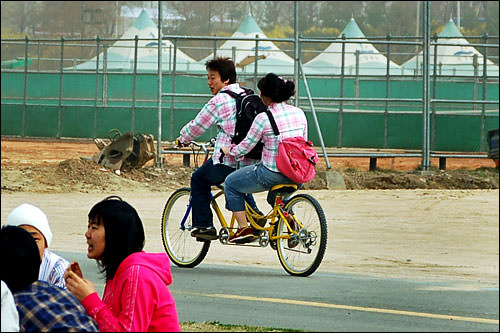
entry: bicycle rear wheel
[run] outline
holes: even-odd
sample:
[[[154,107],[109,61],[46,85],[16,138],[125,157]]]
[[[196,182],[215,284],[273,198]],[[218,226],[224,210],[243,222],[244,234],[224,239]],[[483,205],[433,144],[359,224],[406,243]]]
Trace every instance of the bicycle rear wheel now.
[[[190,202],[190,196],[191,192],[189,188],[182,188],[177,190],[170,196],[165,205],[162,216],[161,228],[163,245],[170,259],[178,266],[191,268],[196,266],[203,261],[210,247],[210,241],[198,242],[196,238],[191,236],[192,224],[192,218]]]
[[[285,207],[286,211],[294,214],[296,219],[303,225],[298,228],[298,236],[291,240],[280,238],[277,241],[277,251],[280,262],[283,267],[290,275],[297,276],[308,276],[315,272],[319,266],[326,250],[327,240],[327,225],[324,213],[320,205],[316,199],[307,194],[298,194],[290,199]],[[277,235],[288,235],[289,231],[284,221],[280,220],[277,231]]]

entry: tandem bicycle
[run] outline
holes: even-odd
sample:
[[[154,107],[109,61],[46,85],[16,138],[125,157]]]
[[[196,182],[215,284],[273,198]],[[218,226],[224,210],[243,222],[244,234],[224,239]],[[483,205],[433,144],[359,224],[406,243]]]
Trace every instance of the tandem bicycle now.
[[[220,184],[212,188],[211,197],[211,206],[220,224],[218,239],[221,244],[231,246],[251,246],[270,247],[277,252],[278,259],[286,272],[293,276],[308,276],[315,272],[320,265],[325,253],[327,244],[327,226],[325,214],[318,201],[310,195],[301,193],[292,195],[299,187],[294,184],[282,184],[274,186],[271,190],[277,193],[272,210],[264,215],[259,214],[246,202],[245,209],[247,219],[256,232],[252,242],[243,244],[229,242],[229,238],[236,232],[238,225],[233,215],[228,222],[223,214],[217,200],[224,196],[224,186]],[[178,189],[172,193],[164,206],[161,223],[161,232],[163,245],[169,257],[177,266],[191,268],[201,263],[207,255],[211,244],[211,240],[199,240],[191,236],[192,227],[191,212],[191,192],[189,187]],[[198,156],[203,152],[204,156],[203,163],[207,160],[210,152],[209,148],[214,146],[215,140],[213,139],[206,143],[191,141],[190,146],[193,151],[196,168]]]

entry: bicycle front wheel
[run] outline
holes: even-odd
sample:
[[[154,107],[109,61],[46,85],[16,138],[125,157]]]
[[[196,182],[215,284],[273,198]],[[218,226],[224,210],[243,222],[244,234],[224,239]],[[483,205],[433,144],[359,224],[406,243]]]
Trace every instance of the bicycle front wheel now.
[[[327,240],[327,225],[324,213],[320,205],[316,199],[307,194],[298,194],[290,199],[286,205],[285,210],[290,213],[295,215],[296,220],[303,225],[300,227],[296,227],[298,234],[290,239],[280,238],[277,241],[277,251],[280,262],[283,267],[290,275],[297,276],[308,276],[315,272],[319,266],[326,250]],[[277,235],[281,236],[288,235],[289,231],[283,220],[278,223]]]
[[[210,247],[210,241],[198,242],[196,238],[191,236],[192,224],[192,218],[190,200],[190,196],[191,192],[189,188],[182,188],[177,190],[170,196],[165,205],[162,216],[161,228],[163,245],[170,259],[178,266],[191,268],[196,266],[203,261]]]

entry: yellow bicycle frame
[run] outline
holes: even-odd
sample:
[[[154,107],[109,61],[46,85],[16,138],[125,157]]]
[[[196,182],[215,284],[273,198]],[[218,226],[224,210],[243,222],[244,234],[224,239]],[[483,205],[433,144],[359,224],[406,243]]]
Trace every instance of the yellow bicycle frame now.
[[[285,239],[289,239],[291,234],[297,234],[297,230],[291,227],[287,220],[287,216],[290,215],[295,222],[299,227],[299,229],[303,227],[302,223],[294,215],[284,211],[284,205],[281,199],[282,195],[278,193],[275,200],[272,211],[264,217],[269,221],[269,227],[262,227],[256,223],[256,219],[261,218],[261,215],[256,212],[246,201],[245,204],[245,211],[247,219],[253,228],[260,231],[264,230],[268,231],[270,240]],[[212,199],[211,204],[222,227],[229,229],[229,235],[232,236],[238,227],[234,226],[237,224],[234,215],[232,216],[229,226],[216,200],[218,198],[224,195],[224,191],[221,190],[215,194]],[[289,233],[281,236],[273,235],[273,231],[276,226],[279,219],[283,219]],[[296,190],[299,186],[292,184],[280,184],[271,188],[271,191],[286,187],[290,188],[291,187]]]

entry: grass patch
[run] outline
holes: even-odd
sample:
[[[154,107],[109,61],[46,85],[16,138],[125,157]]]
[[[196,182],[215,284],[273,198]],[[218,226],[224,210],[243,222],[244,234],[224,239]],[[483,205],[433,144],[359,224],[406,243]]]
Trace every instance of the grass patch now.
[[[186,332],[307,332],[303,330],[282,328],[278,328],[257,326],[236,325],[228,324],[223,324],[217,321],[211,321],[207,322],[188,322],[180,323],[181,331]]]

